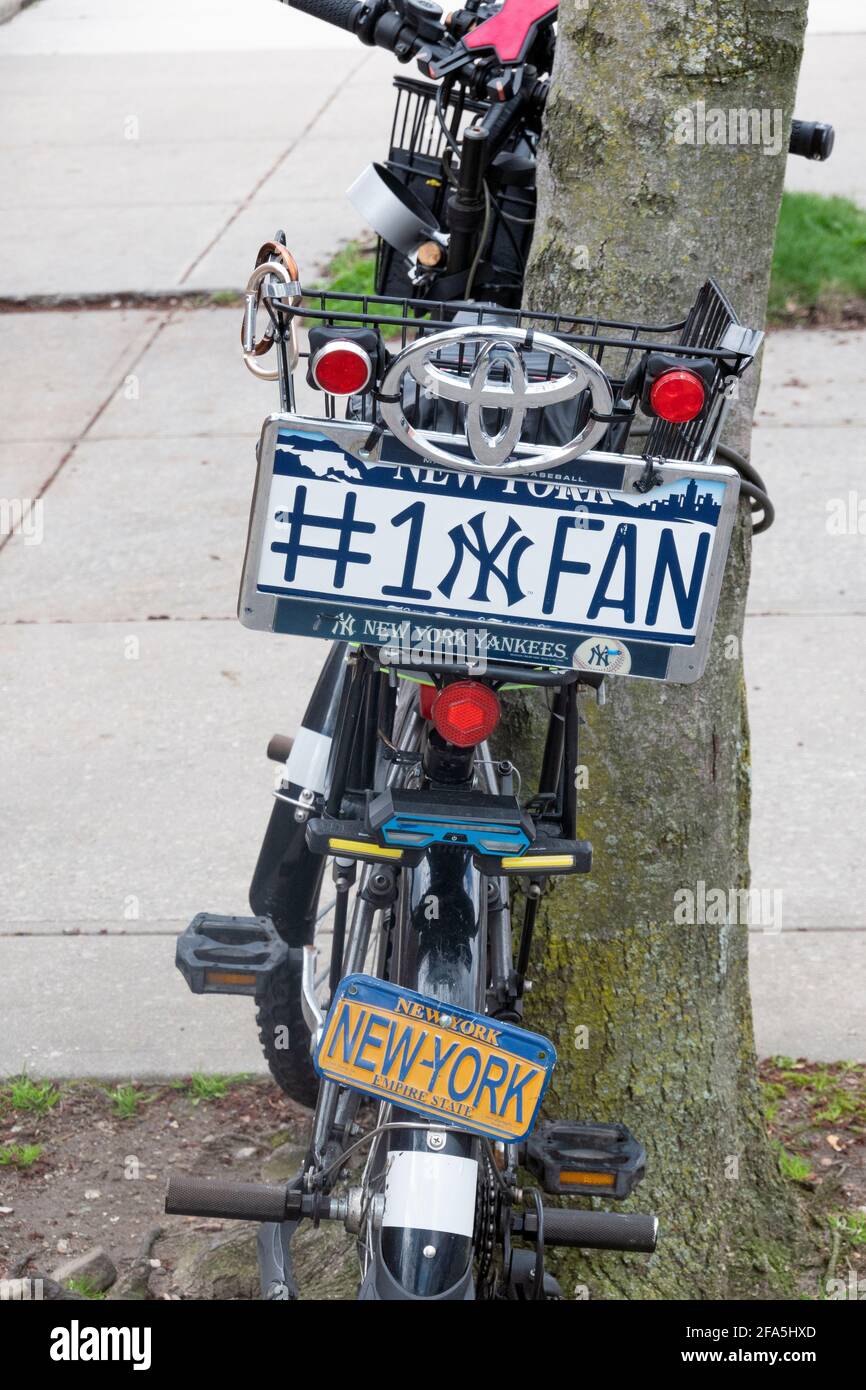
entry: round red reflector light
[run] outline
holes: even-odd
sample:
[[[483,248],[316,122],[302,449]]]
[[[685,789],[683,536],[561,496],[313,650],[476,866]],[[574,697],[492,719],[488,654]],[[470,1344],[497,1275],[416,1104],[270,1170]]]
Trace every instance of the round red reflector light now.
[[[439,734],[449,742],[461,747],[473,746],[487,739],[496,727],[500,717],[499,699],[490,687],[474,681],[458,681],[445,686],[438,694],[432,705],[432,720]]]
[[[355,343],[343,340],[333,340],[322,347],[316,354],[311,365],[312,378],[319,388],[333,395],[350,395],[364,390],[369,383],[373,372],[372,360],[366,351]]]
[[[705,388],[702,379],[694,372],[678,369],[665,372],[656,379],[650,390],[650,406],[658,416],[671,423],[686,423],[697,417],[703,408],[705,401]]]

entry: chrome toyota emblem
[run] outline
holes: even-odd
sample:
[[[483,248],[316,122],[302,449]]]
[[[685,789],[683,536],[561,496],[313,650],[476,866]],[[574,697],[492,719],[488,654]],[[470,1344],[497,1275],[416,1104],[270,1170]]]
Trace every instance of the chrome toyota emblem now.
[[[492,474],[520,474],[559,466],[592,448],[604,434],[608,423],[595,417],[611,414],[613,399],[607,376],[590,356],[553,335],[518,328],[481,325],[454,328],[419,339],[396,356],[385,374],[380,392],[382,418],[393,434],[426,459],[461,471]],[[593,413],[582,430],[563,445],[549,446],[519,443],[527,412],[572,400],[585,390],[590,391]],[[405,375],[409,374],[428,398],[463,405],[465,437],[413,426],[403,412]],[[528,362],[530,350],[549,362],[556,372],[532,382]],[[485,412],[499,411],[497,433],[490,433]],[[467,444],[471,459],[458,448]]]

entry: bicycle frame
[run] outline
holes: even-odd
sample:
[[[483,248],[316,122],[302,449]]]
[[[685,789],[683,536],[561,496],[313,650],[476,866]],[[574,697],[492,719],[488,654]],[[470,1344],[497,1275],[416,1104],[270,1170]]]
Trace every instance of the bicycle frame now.
[[[270,316],[284,410],[264,425],[239,610],[246,625],[279,632],[375,631],[377,644],[337,642],[331,649],[288,760],[251,888],[252,921],[196,919],[178,959],[193,988],[215,992],[198,952],[233,969],[241,955],[249,970],[249,994],[290,960],[303,1016],[317,1060],[348,976],[387,982],[379,995],[418,1007],[473,1028],[501,1025],[498,1036],[529,1036],[546,1081],[556,1057],[551,1044],[521,1028],[524,992],[539,901],[549,874],[590,871],[592,846],[577,838],[578,693],[604,686],[598,667],[613,660],[638,677],[695,679],[704,658],[736,503],[735,475],[711,466],[731,382],[747,368],[761,336],[744,329],[714,282],[703,286],[687,319],[670,326],[521,312],[439,304],[435,321],[421,302],[316,295],[301,302],[299,288],[284,279],[283,257],[254,286]],[[513,487],[528,488],[535,505],[604,510],[586,529],[601,533],[621,516],[671,538],[670,507],[698,507],[717,489],[708,528],[718,526],[692,651],[680,644],[674,668],[668,628],[656,641],[597,639],[580,617],[568,642],[541,642],[547,665],[530,665],[538,645],[499,615],[488,624],[494,651],[523,651],[522,661],[468,655],[468,642],[441,652],[401,649],[405,616],[430,628],[426,613],[392,602],[400,623],[381,621],[389,606],[345,592],[342,579],[293,595],[297,556],[335,554],[298,538],[303,526],[342,528],[331,507],[354,509],[369,468],[398,498],[403,525],[412,488],[439,488],[427,477],[429,438],[446,450],[446,483],[474,466],[452,449],[476,448],[465,427],[467,393],[487,381],[477,363],[493,378],[495,409],[507,417],[517,409],[516,380],[554,392],[569,407],[548,436],[542,432],[543,405],[521,411]],[[373,1130],[356,1138],[361,1092],[394,1095],[340,1069],[320,1082],[309,1150],[299,1180],[283,1194],[226,1192],[224,1206],[186,1180],[168,1210],[269,1214],[339,1219],[360,1238],[363,1298],[545,1297],[543,1242],[653,1250],[657,1227],[651,1217],[544,1208],[537,1192],[535,1218],[512,1211],[538,1103],[492,1152],[485,1124],[462,1111],[463,1125],[425,1117],[455,1113],[425,1101],[413,1108],[388,1099]],[[419,680],[439,691],[464,677],[499,694],[514,685],[547,689],[550,705],[536,793],[516,795],[517,770],[484,747],[444,734],[416,697]],[[692,363],[706,384],[705,408],[688,426],[655,425],[647,446],[664,441],[663,457],[622,452],[652,361]],[[627,1196],[643,1171],[642,1150],[623,1128],[562,1121],[535,1145],[534,1170],[546,1176],[564,1135],[575,1154],[596,1147],[610,1196]],[[322,343],[369,364],[366,394],[331,393],[313,377]],[[314,937],[325,858],[334,860],[336,892],[327,1000],[320,997]],[[266,1297],[289,1297],[288,1229],[262,1232],[262,1278]],[[472,453],[481,482],[449,505],[501,507],[511,461],[487,458]],[[344,1199],[330,1193],[352,1154],[361,1143],[373,1145],[364,1178]],[[323,398],[315,414],[295,414],[295,374],[302,356]],[[416,562],[394,547],[398,571],[379,580],[383,593],[415,595]],[[512,872],[526,881],[515,951],[508,888]],[[431,353],[434,373],[449,376],[438,394],[422,385]],[[518,363],[513,374],[482,354],[493,348]],[[536,1255],[510,1247],[511,1230],[536,1243]],[[279,571],[260,581],[260,565],[280,553]],[[384,838],[401,826],[411,827],[401,849]],[[507,829],[522,841],[517,856],[502,848]],[[448,830],[446,845],[428,830],[436,820]],[[357,874],[355,911],[348,920],[349,887]],[[255,338],[255,314],[246,314],[245,338]],[[575,1193],[547,1176],[545,1191]],[[547,465],[557,485],[530,476]],[[509,529],[521,503],[506,501]],[[356,529],[376,533],[373,512]],[[307,347],[299,330],[305,319],[311,324]],[[570,560],[561,572],[591,570]],[[585,457],[568,473],[585,439]],[[251,959],[266,942],[264,964]],[[438,584],[450,598],[452,579]]]
[[[417,866],[393,873],[387,864],[365,866],[343,957],[331,981],[356,972],[366,957],[375,912],[388,902],[398,904],[388,955],[388,978],[427,996],[480,1013],[519,1019],[541,880],[530,884],[515,967],[506,880],[486,877],[473,866],[472,853],[433,846]],[[334,644],[303,722],[334,730],[327,776],[312,800],[295,782],[293,802],[278,799],[251,890],[251,905],[257,913],[267,906],[276,924],[307,922],[307,942],[312,942],[311,917],[314,889],[311,875],[306,880],[308,897],[299,903],[297,865],[308,818],[325,809],[338,819],[358,811],[358,789],[405,781],[405,771],[421,769],[416,684],[381,666],[381,653]],[[369,1242],[360,1298],[472,1298],[472,1237],[391,1225],[358,1235]],[[567,770],[577,762],[577,673],[554,687],[538,798],[563,832],[574,834],[576,792]],[[358,1104],[358,1095],[323,1080],[313,1124],[306,1182],[316,1184],[319,1174],[338,1169]],[[385,1123],[410,1126],[390,1131],[379,1159],[379,1172],[388,1153],[442,1154],[458,1163],[478,1164],[478,1138],[424,1124],[410,1111],[386,1107]],[[479,787],[497,792],[500,781],[487,745],[469,751]],[[551,687],[551,673],[497,668],[495,677],[519,676],[522,683]],[[432,924],[425,912],[432,900],[438,907]],[[279,1250],[278,1238],[265,1237],[266,1248]],[[266,1282],[274,1277],[272,1260],[263,1271]],[[287,837],[286,808],[292,808],[291,830]],[[272,852],[282,834],[283,854]],[[423,674],[441,680],[442,670]],[[434,1135],[437,1149],[427,1147]]]
[[[296,6],[400,55],[418,58],[423,80],[400,78],[386,174],[360,180],[379,235],[375,295],[303,294],[297,266],[280,233],[261,247],[247,291],[242,337],[245,363],[256,376],[279,383],[282,413],[267,422],[274,451],[282,424],[320,440],[363,468],[383,462],[382,441],[399,439],[398,465],[490,475],[500,468],[525,474],[574,462],[586,437],[587,488],[646,493],[700,477],[725,490],[723,550],[736,508],[736,489],[712,465],[729,399],[759,346],[761,334],[742,327],[718,285],[708,280],[685,319],[664,325],[605,320],[586,312],[537,314],[519,307],[535,208],[534,157],[553,54],[555,9],[515,0],[453,12],[446,28],[429,8],[392,0],[288,0]],[[297,967],[303,1014],[314,1051],[328,1023],[317,985],[315,938],[326,859],[334,859],[337,893],[327,985],[331,1002],[349,976],[373,977],[473,1019],[520,1025],[539,900],[548,874],[563,872],[532,851],[515,858],[526,891],[515,946],[506,856],[482,852],[467,832],[389,857],[369,814],[372,797],[418,791],[440,798],[446,814],[460,791],[513,802],[516,819],[529,818],[538,843],[569,847],[571,872],[588,872],[592,847],[576,838],[579,696],[593,690],[601,700],[604,681],[576,647],[545,668],[509,660],[469,661],[452,651],[406,671],[384,638],[377,647],[333,642],[289,756],[249,891],[255,919],[197,917],[178,944],[178,963],[194,991],[252,993],[290,960]],[[548,1192],[575,1195],[559,1171],[569,1145],[580,1156],[571,1177],[606,1180],[605,1196],[626,1197],[643,1175],[645,1155],[623,1126],[559,1122],[532,1144],[492,1141],[485,1134],[381,1099],[373,1129],[358,1129],[361,1089],[327,1078],[322,1070],[303,1171],[285,1190],[183,1178],[170,1186],[166,1210],[261,1220],[260,1260],[265,1297],[293,1297],[290,1241],[300,1218],[339,1219],[359,1238],[362,1300],[547,1297],[544,1243],[652,1252],[658,1229],[653,1217],[543,1207],[539,1190],[518,1190],[517,1167],[532,1166]],[[547,690],[550,710],[535,794],[515,795],[516,768],[486,745],[448,744],[419,705],[418,681],[441,687],[464,676],[500,692],[514,685]],[[270,479],[260,470],[239,612],[249,627],[326,635],[333,594],[314,594],[317,608],[278,623],[279,587],[257,581]],[[695,679],[709,638],[723,554],[707,585],[712,600],[695,661],[664,665],[661,640],[623,673],[655,679]],[[352,394],[316,381],[313,340],[368,360],[369,374]],[[658,415],[649,396],[659,376],[676,370],[703,384],[703,404],[695,415]],[[564,361],[581,359],[586,382],[547,435],[524,390],[561,390]],[[820,158],[829,154],[833,131],[796,124],[791,147]],[[311,416],[297,415],[294,373],[302,361],[322,400]],[[370,1146],[361,1184],[345,1197],[330,1196],[354,1153]],[[743,489],[769,522],[773,512],[757,477],[748,471]],[[480,400],[489,387],[486,409],[506,418],[521,410],[518,426],[486,431]],[[450,392],[429,389],[426,337],[434,339],[432,373],[451,375]],[[376,219],[382,206],[395,240],[382,235]],[[207,980],[214,961],[226,970],[223,984]],[[633,429],[639,408],[652,419],[648,430]],[[533,1251],[512,1249],[512,1232],[535,1246]],[[639,457],[627,453],[630,438],[646,438]],[[255,327],[259,307],[270,319],[262,338]],[[522,1216],[511,1210],[523,1198],[536,1208]],[[443,439],[465,453],[440,452]]]

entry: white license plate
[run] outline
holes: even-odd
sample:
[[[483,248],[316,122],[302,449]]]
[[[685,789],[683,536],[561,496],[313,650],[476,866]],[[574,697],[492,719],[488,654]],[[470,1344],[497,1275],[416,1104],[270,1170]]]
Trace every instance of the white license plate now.
[[[409,648],[446,643],[482,651],[490,660],[576,667],[594,672],[681,681],[696,680],[703,670],[738,494],[738,476],[728,468],[656,465],[657,484],[645,493],[634,488],[646,470],[643,460],[592,452],[557,471],[503,479],[429,467],[386,434],[380,460],[362,463],[353,451],[366,441],[370,426],[312,421],[285,415],[270,417],[264,428],[240,605],[240,619],[249,627]]]

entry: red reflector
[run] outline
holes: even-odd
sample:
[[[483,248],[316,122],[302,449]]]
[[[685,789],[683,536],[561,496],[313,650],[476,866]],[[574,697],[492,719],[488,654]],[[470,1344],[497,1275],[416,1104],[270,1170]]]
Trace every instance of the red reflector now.
[[[459,681],[447,685],[437,696],[432,705],[432,720],[439,734],[449,742],[461,747],[470,747],[488,738],[497,725],[500,715],[500,705],[495,692],[487,686],[473,681]]]
[[[705,400],[705,389],[703,381],[695,372],[676,369],[664,372],[653,384],[650,391],[650,406],[658,416],[671,423],[685,423],[694,419],[702,411]]]
[[[319,388],[333,395],[348,395],[364,390],[370,381],[373,369],[372,360],[366,351],[354,343],[342,340],[334,340],[324,345],[316,355],[311,365],[312,378]]]

